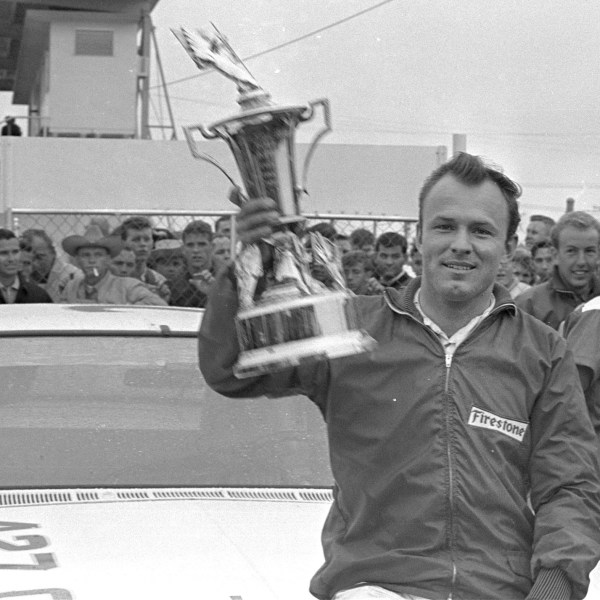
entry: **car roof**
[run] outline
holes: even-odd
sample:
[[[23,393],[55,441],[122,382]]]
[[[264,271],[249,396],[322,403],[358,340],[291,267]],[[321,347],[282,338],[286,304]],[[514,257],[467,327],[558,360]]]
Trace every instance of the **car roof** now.
[[[13,304],[0,306],[0,337],[43,335],[110,335],[193,336],[197,334],[204,309],[160,306],[108,305],[80,304],[49,304]]]

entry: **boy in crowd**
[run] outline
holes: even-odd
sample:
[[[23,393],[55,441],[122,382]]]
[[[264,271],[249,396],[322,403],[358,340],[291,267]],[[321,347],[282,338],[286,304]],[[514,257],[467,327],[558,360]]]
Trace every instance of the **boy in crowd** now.
[[[536,274],[536,283],[543,283],[549,280],[552,275],[552,273],[555,261],[555,255],[553,245],[549,238],[534,243],[531,247],[531,257],[533,262],[533,266]]]
[[[7,229],[0,228],[0,304],[27,303],[51,303],[52,299],[44,289],[19,274],[21,267],[21,252],[19,240],[13,232]]]
[[[368,255],[362,251],[358,250],[349,252],[342,256],[342,264],[345,278],[348,288],[354,293],[358,295],[366,295],[371,293],[370,281],[373,276],[373,267],[372,262]]]

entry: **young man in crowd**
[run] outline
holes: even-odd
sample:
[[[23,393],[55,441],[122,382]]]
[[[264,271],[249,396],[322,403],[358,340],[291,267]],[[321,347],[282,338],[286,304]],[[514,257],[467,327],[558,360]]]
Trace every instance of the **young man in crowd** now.
[[[563,215],[553,229],[551,235],[555,264],[550,279],[544,283],[534,286],[519,296],[516,303],[520,308],[557,330],[566,317],[580,304],[600,294],[600,282],[596,274],[596,267],[599,253],[600,235],[600,223],[589,214],[582,211],[575,211]]]
[[[362,600],[367,598],[493,600],[576,600],[586,596],[589,574],[600,558],[600,485],[596,442],[573,361],[563,338],[517,308],[504,287],[495,284],[496,272],[519,223],[517,200],[521,190],[513,181],[475,157],[461,153],[438,169],[426,180],[419,197],[419,247],[423,257],[423,275],[400,290],[388,288],[382,296],[352,298],[361,326],[379,342],[373,352],[331,360],[323,359],[253,378],[236,379],[231,369],[240,355],[234,321],[238,305],[234,271],[218,275],[199,334],[199,364],[209,386],[229,397],[306,395],[318,406],[326,421],[334,486],[333,501],[322,535],[325,562],[312,579],[311,592],[320,600]],[[265,198],[249,200],[238,215],[238,235],[244,244],[256,243],[280,222],[275,203]]]
[[[152,224],[148,218],[140,216],[128,218],[121,224],[119,228],[123,242],[133,248],[136,255],[136,267],[133,276],[143,282],[151,292],[155,293],[168,302],[170,297],[170,290],[164,277],[159,273],[148,267],[147,262],[154,244],[153,231]]]
[[[58,256],[52,240],[43,229],[28,229],[22,233],[20,240],[32,249],[32,263],[31,280],[36,283],[45,290],[54,302],[59,302],[61,294],[68,282],[82,274],[76,266],[64,261]]]
[[[533,266],[536,274],[536,283],[543,283],[547,281],[551,278],[555,262],[555,254],[553,245],[550,238],[535,242],[531,247],[531,257],[533,262]]]
[[[526,230],[525,245],[529,250],[536,243],[550,238],[550,233],[552,228],[555,224],[555,221],[550,217],[543,215],[532,215]]]
[[[350,240],[353,250],[361,250],[371,256],[375,250],[375,237],[372,232],[364,228],[360,228],[353,231],[350,236]]]
[[[215,235],[223,235],[231,238],[232,217],[225,215],[218,218],[215,222]]]
[[[22,267],[21,258],[21,252],[19,240],[13,232],[7,229],[0,228],[0,304],[27,303],[49,303],[53,301],[47,292],[42,288],[19,274]]]
[[[136,255],[134,249],[130,245],[124,244],[118,254],[111,258],[110,266],[110,270],[113,275],[120,277],[135,277],[136,263]]]
[[[365,252],[359,250],[349,252],[342,256],[342,264],[344,275],[348,288],[354,293],[358,295],[366,295],[371,293],[370,282],[373,276],[373,267],[371,259]]]
[[[404,269],[407,256],[407,239],[402,235],[395,232],[387,232],[380,235],[376,241],[374,258],[373,259],[376,277],[383,288],[390,287],[397,289],[401,289],[407,285],[412,278]]]
[[[344,234],[339,233],[334,237],[334,242],[338,249],[338,253],[340,257],[342,257],[353,250],[352,245],[348,236]]]
[[[212,239],[212,272],[214,273],[218,272],[218,270],[227,266],[231,263],[231,239],[227,236],[219,234],[216,234]]]
[[[167,305],[163,299],[149,290],[147,286],[136,278],[115,276],[110,271],[111,258],[116,257],[121,251],[123,243],[119,237],[113,236],[99,238],[88,236],[73,235],[64,239],[62,243],[63,248],[70,256],[74,257],[83,274],[67,283],[60,300],[67,303],[131,304],[136,305]]]
[[[196,220],[189,223],[184,229],[182,235],[182,249],[186,264],[186,270],[184,275],[171,283],[171,305],[189,307],[204,307],[206,302],[207,294],[214,280],[214,276],[211,269],[212,263],[212,240],[213,234],[211,226],[207,222],[200,220]]]

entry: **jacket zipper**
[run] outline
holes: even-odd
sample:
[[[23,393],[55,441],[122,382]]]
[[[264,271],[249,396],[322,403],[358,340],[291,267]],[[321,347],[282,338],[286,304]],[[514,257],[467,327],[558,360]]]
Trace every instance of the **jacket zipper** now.
[[[453,477],[454,479],[452,455],[451,453],[450,418],[449,405],[446,414],[445,419],[447,439],[446,449],[448,465],[449,481],[449,488],[448,497],[450,508],[450,521],[449,525],[450,533],[450,552],[452,572],[449,595],[447,600],[453,600],[453,594],[457,576],[457,569],[454,554],[453,542],[454,512],[454,502],[453,498],[454,486]],[[452,362],[452,355],[447,354],[443,345],[435,333],[433,332],[413,315],[394,306],[386,296],[387,305],[395,312],[408,317],[425,329],[439,345],[444,353],[445,359],[445,382],[444,391],[445,399],[448,404],[450,369]]]
[[[450,413],[449,388],[450,370],[453,356],[445,352],[445,363],[446,371],[444,393],[445,391],[445,400],[447,404],[446,417],[447,456],[449,477],[449,492],[448,492],[450,508],[450,521],[449,525],[450,537],[450,551],[452,570],[451,589],[447,600],[452,600],[457,574],[453,543],[454,527],[454,473],[451,446],[451,432]]]
[[[385,295],[386,302],[391,309],[395,312],[408,317],[420,325],[434,337],[444,352],[445,360],[445,381],[444,392],[446,401],[448,406],[445,417],[447,440],[446,448],[448,465],[449,481],[449,487],[450,521],[449,525],[450,533],[450,550],[452,570],[451,585],[448,600],[453,600],[454,590],[457,577],[457,570],[454,553],[453,540],[454,518],[454,470],[451,449],[451,431],[449,397],[449,390],[450,370],[452,363],[453,356],[446,353],[444,348],[439,339],[434,333],[412,314],[393,305],[392,301]],[[470,339],[476,331],[486,321],[492,316],[508,307],[514,306],[514,303],[506,303],[506,302],[495,307],[485,319],[469,334]]]

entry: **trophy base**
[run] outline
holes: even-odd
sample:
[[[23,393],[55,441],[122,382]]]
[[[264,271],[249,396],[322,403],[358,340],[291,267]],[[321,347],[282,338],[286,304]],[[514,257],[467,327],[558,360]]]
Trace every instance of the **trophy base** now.
[[[358,327],[354,307],[349,294],[345,291],[329,292],[299,297],[293,294],[294,286],[282,285],[274,287],[261,304],[238,313],[236,323],[241,352],[233,370],[236,377],[245,378],[296,366],[306,361],[347,356],[371,350],[376,345],[376,341]]]
[[[241,379],[278,371],[300,365],[302,362],[327,358],[332,359],[362,353],[373,349],[376,343],[369,335],[364,332],[355,330],[333,335],[290,342],[275,346],[242,352],[233,370],[236,377]]]

